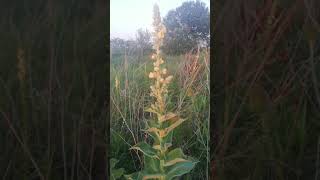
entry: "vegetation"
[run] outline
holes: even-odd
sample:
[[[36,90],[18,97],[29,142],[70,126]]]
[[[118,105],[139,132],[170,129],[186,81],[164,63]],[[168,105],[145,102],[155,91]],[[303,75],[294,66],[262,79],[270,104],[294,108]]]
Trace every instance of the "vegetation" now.
[[[209,50],[199,48],[184,55],[178,56],[169,56],[161,51],[165,35],[165,28],[162,24],[160,15],[157,8],[155,8],[154,25],[155,29],[154,36],[154,51],[141,58],[139,52],[131,51],[130,47],[122,49],[122,55],[120,46],[114,46],[119,50],[116,56],[112,55],[111,68],[111,150],[110,157],[119,159],[119,163],[127,171],[126,179],[175,179],[179,178],[188,179],[208,178],[209,105]],[[167,75],[170,71],[175,74]],[[149,81],[154,79],[154,83]],[[119,43],[127,43],[123,41]]]
[[[214,5],[212,27],[214,36],[213,55],[214,86],[212,91],[216,93],[213,97],[215,106],[211,108],[214,112],[211,131],[212,135],[211,144],[211,164],[213,179],[222,180],[236,179],[241,180],[266,180],[275,179],[279,180],[296,179],[315,179],[319,178],[320,127],[319,120],[320,115],[318,95],[320,74],[319,51],[319,1],[314,0],[306,1],[295,0],[291,1],[281,0],[247,1],[217,0]]]
[[[129,149],[135,149],[141,151],[144,155],[144,168],[142,171],[126,176],[129,179],[135,180],[144,179],[151,179],[170,180],[176,177],[182,176],[192,170],[197,162],[194,160],[185,156],[181,148],[176,148],[173,150],[169,151],[169,149],[172,145],[172,139],[174,130],[186,120],[180,118],[177,114],[168,111],[167,107],[168,91],[168,86],[174,76],[171,75],[167,76],[167,69],[163,67],[164,61],[161,54],[160,48],[162,45],[166,29],[162,23],[158,6],[154,5],[154,21],[153,25],[155,30],[154,35],[154,45],[156,53],[152,55],[152,59],[154,59],[154,70],[149,75],[149,79],[155,79],[155,83],[151,86],[150,85],[151,92],[150,96],[154,97],[157,100],[146,111],[154,114],[157,117],[153,120],[147,121],[147,128],[145,131],[152,137],[154,142],[152,147],[145,142],[140,142]]]
[[[118,167],[126,169],[126,174],[130,174],[139,171],[143,168],[143,158],[142,154],[134,150],[129,150],[129,148],[142,141],[152,145],[153,142],[152,137],[142,131],[146,129],[146,125],[152,118],[151,113],[145,111],[151,104],[154,100],[150,96],[150,86],[152,85],[148,77],[149,73],[154,69],[151,56],[146,56],[138,61],[135,55],[128,55],[113,59],[111,65],[110,90],[111,106],[110,143],[111,147],[109,157],[119,159]],[[189,53],[185,55],[177,56],[172,56],[164,55],[166,62],[167,72],[172,72],[173,79],[168,86],[168,94],[167,109],[176,109],[176,113],[184,116],[187,120],[174,130],[172,140],[174,142],[171,149],[181,148],[186,155],[191,156],[199,161],[190,173],[181,177],[184,179],[196,179],[200,177],[207,177],[208,170],[208,157],[209,149],[208,145],[209,139],[209,51],[200,52],[196,54]]]
[[[66,180],[87,179],[106,179],[106,128],[107,108],[106,104],[107,90],[107,83],[106,74],[108,67],[106,49],[107,15],[106,17],[107,6],[106,1],[97,0],[93,1],[80,0],[76,1],[50,0],[37,0],[19,1],[3,0],[0,7],[1,16],[0,25],[0,141],[0,175],[3,180],[51,180],[62,179]]]
[[[210,25],[209,10],[203,2],[198,0],[196,1],[186,1],[180,6],[174,10],[169,11],[164,19],[164,23],[167,28],[167,33],[165,37],[164,44],[164,52],[168,54],[178,54],[185,53],[189,51],[197,45],[200,45],[205,47],[209,47],[210,33],[209,35]]]

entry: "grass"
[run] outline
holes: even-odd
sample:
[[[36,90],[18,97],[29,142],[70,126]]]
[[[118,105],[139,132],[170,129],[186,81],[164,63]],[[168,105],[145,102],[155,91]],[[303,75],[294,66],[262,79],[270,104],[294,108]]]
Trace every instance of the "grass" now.
[[[211,156],[212,160],[213,179],[225,180],[230,179],[243,179],[254,180],[275,179],[279,180],[290,179],[315,179],[318,173],[317,157],[319,152],[318,143],[320,125],[316,123],[319,119],[319,103],[317,99],[319,87],[319,69],[319,59],[313,57],[318,57],[319,51],[319,30],[315,31],[317,23],[307,23],[311,19],[320,19],[315,10],[320,6],[317,1],[281,1],[250,1],[246,2],[234,1],[217,1],[213,11],[217,20],[213,22],[212,31],[215,35],[214,62],[214,99],[216,106],[213,106],[215,119],[212,131],[213,136]],[[314,49],[309,49],[310,37],[314,44]]]
[[[151,58],[147,55],[142,59],[138,60],[132,55],[115,58],[111,60],[111,74],[110,78],[111,96],[111,152],[110,157],[118,158],[125,169],[127,174],[137,171],[141,168],[140,163],[142,157],[127,149],[140,141],[148,141],[151,139],[141,132],[149,118],[150,114],[143,111],[151,104],[152,100],[149,95],[151,82],[148,77],[149,72],[153,69]],[[169,56],[165,56],[166,62],[166,66],[174,77],[169,87],[169,93],[172,99],[168,101],[169,108],[179,107],[176,109],[188,120],[174,131],[174,141],[176,147],[181,147],[186,154],[195,157],[201,161],[191,173],[189,178],[193,178],[206,177],[207,175],[209,127],[209,70],[205,62],[209,63],[207,57],[203,51],[198,59],[195,55]],[[117,78],[120,82],[119,89],[115,86]],[[188,65],[195,68],[193,70],[187,69]]]
[[[0,130],[0,173],[2,179],[47,179],[63,179],[67,180],[80,179],[96,179],[102,176],[106,177],[106,145],[105,138],[107,109],[105,100],[107,95],[106,80],[107,65],[105,49],[106,22],[105,9],[102,1],[94,1],[90,3],[83,1],[72,2],[56,1],[45,1],[33,0],[28,2],[9,1],[1,3],[0,42]]]

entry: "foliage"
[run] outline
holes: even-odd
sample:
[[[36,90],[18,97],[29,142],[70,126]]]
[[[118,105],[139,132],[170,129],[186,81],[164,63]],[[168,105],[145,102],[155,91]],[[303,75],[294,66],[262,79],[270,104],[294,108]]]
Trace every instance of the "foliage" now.
[[[151,35],[147,29],[144,32],[142,29],[138,29],[140,30],[137,30],[136,40],[138,47],[140,51],[140,57],[144,55],[146,53],[150,53],[152,49],[151,39]]]
[[[169,149],[172,145],[173,131],[185,120],[181,118],[175,113],[167,112],[168,85],[174,76],[167,76],[167,69],[162,67],[164,61],[161,56],[160,49],[162,45],[165,32],[165,28],[161,23],[160,14],[157,4],[154,7],[154,29],[155,27],[154,38],[155,42],[154,46],[156,53],[152,55],[152,59],[154,59],[154,71],[149,73],[149,78],[155,80],[154,85],[150,86],[151,90],[150,96],[154,97],[157,101],[149,107],[146,111],[154,114],[156,118],[147,122],[147,129],[143,130],[153,138],[153,146],[151,146],[145,142],[139,142],[131,148],[139,151],[144,154],[144,169],[138,172],[126,176],[127,179],[135,180],[150,179],[170,180],[183,175],[191,171],[197,162],[195,159],[185,156],[181,148],[176,148],[170,151]]]
[[[185,2],[179,7],[174,10],[169,11],[164,19],[164,23],[167,29],[167,33],[165,39],[164,51],[169,54],[178,54],[185,53],[189,51],[198,45],[204,46],[209,46],[209,23],[210,25],[209,16],[209,11],[204,2],[198,1],[189,1]]]
[[[106,176],[106,143],[105,139],[107,111],[106,103],[107,91],[107,81],[105,76],[108,69],[108,64],[105,44],[107,28],[106,1],[97,0],[91,1],[65,1],[61,0],[53,1],[46,0],[12,1],[5,0],[1,2],[0,41],[0,129],[0,174],[2,179],[37,179],[41,180],[62,179],[99,179]]]
[[[320,6],[319,1],[315,0],[307,1],[268,0],[262,1],[225,1],[219,0],[215,2],[213,13],[217,21],[213,21],[212,27],[215,35],[215,49],[213,66],[214,70],[214,82],[213,92],[217,92],[215,98],[214,115],[216,121],[212,121],[213,133],[211,155],[212,159],[213,179],[225,180],[232,179],[264,180],[269,179],[283,180],[288,179],[316,179],[319,173],[319,154],[320,150],[319,141],[320,126],[319,121],[320,114],[317,93],[319,89],[319,70],[319,30],[318,26],[319,14],[317,10]]]
[[[123,168],[115,169],[116,164],[120,161],[114,158],[111,158],[110,161],[110,172],[111,180],[116,180],[123,176],[125,172],[125,170]]]

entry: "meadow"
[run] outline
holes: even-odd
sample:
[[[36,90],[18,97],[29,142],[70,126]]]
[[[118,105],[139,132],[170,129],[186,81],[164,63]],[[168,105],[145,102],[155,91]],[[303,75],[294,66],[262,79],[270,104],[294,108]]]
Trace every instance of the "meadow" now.
[[[213,9],[215,21],[211,24],[215,44],[211,47],[214,52],[212,58],[214,76],[213,83],[213,105],[214,119],[211,123],[211,156],[212,179],[225,180],[233,179],[246,180],[267,180],[274,179],[278,180],[297,179],[319,179],[320,129],[319,119],[320,115],[319,82],[320,77],[319,48],[319,4],[318,0],[302,1],[298,0],[290,1],[283,0],[275,1],[270,0],[262,1],[226,1],[216,0]]]
[[[107,95],[107,82],[106,73],[108,69],[108,65],[106,49],[107,26],[106,1],[52,1],[32,0],[30,1],[1,1],[0,40],[0,168],[0,175],[3,180],[15,179],[24,180],[41,180],[62,179],[66,180],[83,179],[105,179],[107,166],[106,149],[106,136],[105,138],[107,113],[106,99]]]
[[[141,168],[142,155],[134,151],[128,149],[139,141],[150,142],[150,137],[140,130],[145,129],[145,124],[150,118],[150,113],[144,111],[151,104],[150,89],[151,82],[147,75],[152,71],[152,64],[151,55],[139,56],[122,54],[122,55],[112,55],[110,70],[110,84],[111,124],[110,139],[111,151],[109,157],[119,159],[116,168],[124,168],[127,174],[134,172]],[[168,87],[169,93],[168,107],[177,111],[182,117],[188,119],[174,131],[173,140],[174,147],[181,147],[186,155],[191,155],[200,161],[195,168],[190,174],[185,175],[183,179],[196,179],[207,178],[209,158],[208,156],[209,150],[209,82],[210,84],[209,75],[209,51],[205,49],[178,56],[173,56],[163,55],[166,62],[166,66],[169,74],[173,75],[172,83]]]

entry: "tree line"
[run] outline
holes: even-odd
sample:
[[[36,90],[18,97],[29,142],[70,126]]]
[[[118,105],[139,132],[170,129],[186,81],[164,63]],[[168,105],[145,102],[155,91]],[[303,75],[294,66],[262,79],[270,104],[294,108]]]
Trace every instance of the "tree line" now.
[[[163,19],[164,24],[166,27],[167,32],[165,36],[164,41],[163,52],[167,54],[174,55],[184,54],[189,51],[198,46],[203,47],[208,47],[210,38],[210,28],[209,9],[204,2],[198,1],[186,1],[180,6],[174,9],[169,11]],[[152,51],[152,43],[151,32],[146,29],[138,29],[136,35],[136,40],[126,40],[119,38],[112,38],[110,44],[111,52],[113,56],[122,55],[125,53],[130,54],[134,54],[140,56],[148,54]]]

